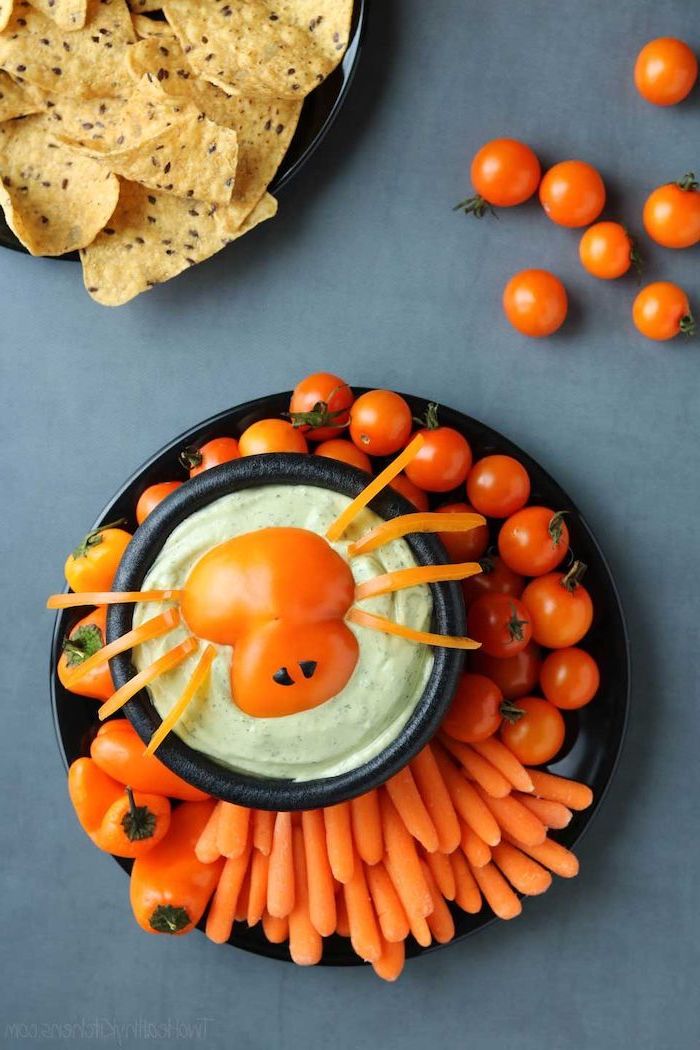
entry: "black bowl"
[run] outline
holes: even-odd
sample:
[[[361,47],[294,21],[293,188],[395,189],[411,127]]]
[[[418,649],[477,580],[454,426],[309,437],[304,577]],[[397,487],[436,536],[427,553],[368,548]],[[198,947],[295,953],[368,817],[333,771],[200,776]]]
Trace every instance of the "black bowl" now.
[[[251,808],[274,810],[297,810],[321,807],[345,801],[381,784],[401,768],[433,737],[452,699],[463,664],[463,653],[455,649],[435,648],[432,671],[418,704],[398,736],[374,758],[343,774],[306,781],[257,777],[233,771],[186,745],[175,733],[170,733],[158,749],[158,758],[185,780],[217,798]],[[296,454],[269,454],[242,458],[198,474],[167,497],[139,527],[124,554],[113,585],[116,591],[139,590],[152,564],[175,527],[200,508],[229,493],[262,485],[306,484],[336,491],[353,499],[368,484],[368,475],[343,463],[327,458]],[[465,611],[461,587],[455,583],[431,584],[433,604],[433,632],[461,636],[465,629]],[[145,691],[141,691],[122,709],[146,743],[162,721]],[[406,539],[418,564],[445,564],[449,559],[441,542],[433,535],[408,535]],[[384,490],[368,506],[385,519],[416,510],[408,501],[392,490]],[[107,637],[110,642],[132,629],[134,605],[113,605],[107,615]],[[137,673],[127,652],[110,661],[115,684],[120,688]]]

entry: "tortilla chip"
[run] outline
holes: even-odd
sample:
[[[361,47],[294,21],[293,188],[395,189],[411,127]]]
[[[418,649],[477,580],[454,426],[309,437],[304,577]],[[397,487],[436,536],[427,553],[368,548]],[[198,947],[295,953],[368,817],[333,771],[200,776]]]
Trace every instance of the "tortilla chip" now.
[[[8,23],[11,17],[13,9],[13,0],[0,0],[0,31],[4,30]]]
[[[81,157],[49,136],[46,118],[44,114],[6,123],[0,126],[0,200],[8,225],[31,254],[56,256],[84,247],[92,241],[108,221],[118,202],[119,190],[118,180],[101,166],[88,158]]]
[[[130,14],[124,0],[88,0],[88,22],[83,29],[66,32],[24,0],[15,0],[13,15],[5,32],[0,35],[0,65],[10,73],[38,86],[48,93],[71,97],[121,96],[127,94],[131,86],[124,59],[127,46],[135,40]]]
[[[81,29],[86,24],[88,0],[30,0],[31,4],[52,20],[60,28],[68,31]]]
[[[353,0],[275,0],[274,9],[284,20],[309,31],[312,35],[315,43],[333,62],[333,66],[337,65],[348,46],[353,7]]]
[[[118,148],[117,139],[123,134],[125,123],[124,115],[130,103],[127,99],[113,97],[82,99],[62,98],[58,95],[46,96],[47,113],[46,117],[48,126],[55,137],[68,144],[75,141],[100,144],[104,150],[114,149]]]
[[[167,38],[176,39],[173,31],[167,22],[152,19],[143,15],[132,13],[132,21],[136,34],[139,39],[157,38]]]
[[[43,111],[46,107],[45,99],[41,92],[32,85],[16,82],[4,71],[0,70],[0,123],[16,118]]]
[[[267,193],[251,213],[245,223],[236,227],[231,224],[231,213],[228,207],[218,208],[194,201],[185,201],[168,194],[152,192],[137,184],[124,181],[121,186],[119,203],[109,224],[81,254],[85,286],[92,297],[104,305],[114,306],[123,304],[142,292],[175,276],[182,271],[214,254],[227,244],[275,214],[277,202]]]
[[[303,98],[331,72],[341,55],[332,58],[315,44],[314,33],[287,21],[263,0],[188,0],[164,0],[163,9],[167,19],[173,27],[193,68],[204,78],[228,91],[246,95],[295,99]]]
[[[160,11],[162,8],[162,0],[127,0],[129,6],[132,11],[136,13],[141,12],[149,12]]]

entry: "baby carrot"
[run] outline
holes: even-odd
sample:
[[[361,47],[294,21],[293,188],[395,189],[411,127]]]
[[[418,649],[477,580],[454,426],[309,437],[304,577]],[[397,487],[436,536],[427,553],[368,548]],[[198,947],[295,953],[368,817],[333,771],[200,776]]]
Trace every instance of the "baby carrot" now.
[[[301,816],[307,876],[309,914],[313,926],[321,936],[330,936],[336,930],[336,907],[333,878],[328,857],[324,822],[322,810],[305,810]]]
[[[207,823],[195,846],[195,853],[198,859],[203,863],[210,863],[218,859],[221,855],[220,851],[217,844],[217,831],[220,808],[224,804],[220,802],[215,806]]]
[[[486,844],[493,845],[500,841],[501,834],[497,821],[483,801],[472,784],[468,781],[445,753],[436,747],[435,751],[439,767],[449,791],[455,808],[462,819]]]
[[[450,853],[458,847],[460,839],[460,828],[451,797],[440,770],[434,752],[429,744],[410,762],[410,768],[420,795],[437,831],[439,850],[444,854]]]
[[[465,823],[462,826],[461,849],[472,867],[481,867],[488,863],[492,858],[491,849],[470,826]]]
[[[381,860],[384,851],[378,795],[376,788],[350,801],[352,831],[356,849],[363,861],[370,865],[376,864]]]
[[[509,843],[503,842],[494,848],[493,854],[494,862],[506,878],[517,891],[526,895],[538,895],[543,893],[550,887],[552,880],[550,873],[543,867],[524,853]]]
[[[480,891],[465,857],[461,851],[457,850],[450,855],[450,861],[453,868],[456,886],[455,904],[468,914],[476,914],[481,910],[482,900]]]
[[[280,812],[276,814],[273,836],[273,841],[269,859],[267,898],[267,909],[271,915],[280,918],[288,916],[294,906],[295,894],[295,875],[292,842],[292,825],[291,814],[287,812]]]
[[[472,749],[501,773],[510,783],[513,787],[522,792],[530,792],[534,789],[531,779],[526,769],[504,743],[494,736],[483,741],[471,744]]]
[[[593,793],[587,785],[552,774],[536,770],[528,770],[529,774],[534,786],[534,792],[536,796],[552,801],[559,802],[573,810],[583,810],[589,807],[593,800]]]
[[[311,922],[309,914],[305,853],[302,829],[297,826],[292,829],[294,877],[296,889],[294,905],[289,915],[289,946],[292,959],[297,965],[313,965],[319,962],[323,948],[322,938]]]
[[[282,943],[288,939],[289,931],[288,917],[282,918],[270,915],[269,911],[265,911],[262,918],[263,930],[268,941],[275,944]]]
[[[427,866],[443,897],[449,900],[455,900],[456,887],[453,872],[448,855],[440,852],[430,853],[427,851],[423,851],[423,859]]]
[[[236,857],[227,859],[223,868],[208,914],[206,924],[206,934],[208,938],[216,943],[225,943],[230,937],[238,903],[238,899],[248,866],[249,852],[247,848],[243,853]]]
[[[352,837],[350,803],[344,802],[323,809],[328,855],[332,872],[335,878],[342,883],[346,883],[352,878],[354,863],[353,841]]]
[[[440,740],[444,746],[462,765],[469,778],[477,783],[492,796],[500,798],[508,795],[511,789],[511,785],[501,773],[489,762],[484,759],[468,745],[454,740],[445,734],[441,733]]]
[[[275,813],[270,811],[258,810],[253,811],[253,844],[255,848],[268,857],[272,847],[273,832],[275,820]]]
[[[477,790],[503,831],[529,844],[536,845],[542,843],[546,837],[546,828],[534,814],[511,796],[504,798],[492,798],[481,788],[477,786]]]
[[[247,847],[250,813],[249,809],[232,803],[222,802],[219,808],[219,813],[216,842],[221,854],[227,857],[236,857],[241,855]]]
[[[428,947],[432,941],[432,936],[426,918],[413,909],[411,899],[405,896],[404,885],[401,880],[401,876],[391,859],[387,856],[384,862],[386,869],[404,908],[409,925],[410,932],[421,947]],[[420,875],[429,893],[426,881],[421,868]],[[430,908],[432,909],[432,897],[430,897]]]
[[[352,947],[358,956],[366,961],[373,962],[381,956],[381,938],[365,877],[364,867],[358,855],[354,864],[352,877],[349,882],[345,883],[343,889],[349,924]]]
[[[254,848],[251,853],[250,868],[250,882],[246,920],[249,927],[256,925],[262,919],[265,909],[267,896],[269,857]]]
[[[380,805],[384,838],[386,849],[387,868],[406,910],[410,921],[413,915],[426,917],[432,909],[432,898],[421,868],[413,839],[397,812],[387,791],[380,791]]]
[[[382,862],[365,868],[365,873],[371,897],[383,937],[386,941],[393,942],[403,941],[409,934],[409,925],[404,908],[392,881]]]
[[[423,871],[431,892],[433,903],[433,910],[427,918],[428,926],[432,935],[437,942],[443,944],[453,939],[455,931],[453,918],[445,901],[435,881],[427,864],[422,862]]]
[[[337,898],[336,905],[337,918],[336,933],[340,936],[350,938],[350,929],[348,915],[343,892],[340,892]]]
[[[236,921],[246,921],[248,913],[250,886],[250,852],[248,855],[248,865],[238,897],[235,916]]]
[[[525,853],[560,877],[569,878],[576,876],[579,870],[579,864],[575,855],[560,844],[551,839],[547,838],[541,843],[537,845],[528,845],[510,836],[506,836],[509,843]]]
[[[573,812],[561,803],[524,794],[514,793],[514,797],[539,818],[546,827],[556,829],[565,828],[571,822]]]
[[[476,882],[484,897],[494,913],[501,919],[511,919],[519,915],[523,909],[520,901],[498,869],[492,862],[480,868],[472,868],[472,873]]]
[[[405,947],[403,941],[391,942],[383,939],[381,953],[378,959],[372,962],[373,971],[382,979],[392,982],[398,978],[403,969],[405,961]]]
[[[438,837],[436,829],[421,798],[409,767],[405,767],[387,781],[385,787],[398,813],[411,835],[416,839],[431,853],[438,849]]]

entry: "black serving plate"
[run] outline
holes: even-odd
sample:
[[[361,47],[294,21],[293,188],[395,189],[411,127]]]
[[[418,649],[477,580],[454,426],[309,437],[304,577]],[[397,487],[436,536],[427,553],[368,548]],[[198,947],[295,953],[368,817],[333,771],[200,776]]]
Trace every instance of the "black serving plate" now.
[[[355,0],[347,50],[341,63],[323,83],[306,97],[295,133],[287,151],[268,189],[271,194],[276,195],[293,179],[316,150],[333,124],[345,101],[358,63],[366,24],[368,0]],[[27,254],[27,250],[8,226],[0,210],[0,246]],[[53,258],[75,261],[79,259],[78,251]]]
[[[575,555],[589,566],[585,582],[595,606],[594,624],[582,644],[597,660],[601,673],[601,687],[593,702],[578,711],[564,712],[568,730],[563,751],[546,769],[590,784],[595,799],[590,809],[575,814],[568,827],[552,836],[570,849],[578,842],[603,800],[617,764],[624,737],[629,700],[630,677],[628,640],[623,613],[614,580],[603,554],[585,519],[569,496],[540,465],[508,439],[477,420],[440,405],[440,421],[462,432],[468,438],[476,458],[493,453],[512,454],[527,468],[532,484],[531,501],[568,511],[567,522]],[[139,494],[154,482],[185,478],[177,456],[185,446],[200,444],[216,436],[239,434],[256,419],[278,416],[288,409],[288,391],[245,403],[206,420],[172,441],[141,467],[124,485],[99,515],[93,527],[124,517],[133,530],[136,526],[134,511]],[[67,693],[57,680],[56,667],[63,637],[88,610],[74,609],[57,613],[51,648],[50,685],[54,720],[59,746],[66,766],[87,752],[97,727],[96,702]],[[279,960],[290,960],[286,946],[268,943],[259,925],[251,929],[237,922],[230,943],[236,947]],[[361,963],[345,939],[335,936],[325,940],[323,962],[328,965],[351,965]],[[456,939],[466,937],[494,921],[492,912],[485,906],[477,916],[455,910]],[[416,417],[425,415],[427,401],[404,394]],[[409,938],[406,954],[413,956],[437,949],[440,944],[423,950]],[[447,502],[450,494],[441,494],[439,502]],[[128,871],[130,863],[118,861]]]

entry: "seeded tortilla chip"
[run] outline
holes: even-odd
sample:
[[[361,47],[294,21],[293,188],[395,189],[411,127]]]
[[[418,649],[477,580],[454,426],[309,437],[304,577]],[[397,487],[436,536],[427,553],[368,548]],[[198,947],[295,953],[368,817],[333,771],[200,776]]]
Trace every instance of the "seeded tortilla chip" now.
[[[43,111],[46,107],[46,102],[41,92],[32,85],[16,82],[5,72],[0,70],[0,123],[16,118]]]
[[[331,72],[341,55],[332,57],[316,44],[313,32],[285,20],[272,5],[256,0],[164,0],[163,9],[167,19],[173,27],[193,68],[204,78],[228,91],[246,95],[296,99],[303,98]]]
[[[11,17],[13,9],[13,0],[0,0],[0,31],[4,30],[8,23]]]
[[[174,32],[167,22],[159,20],[155,20],[139,14],[132,13],[132,21],[135,32],[139,39],[162,38],[175,38]]]
[[[162,0],[127,0],[129,6],[132,12],[137,13],[160,11],[162,8]]]
[[[81,254],[85,286],[92,297],[104,305],[114,306],[123,304],[142,292],[177,275],[184,270],[216,253],[227,244],[275,214],[277,202],[267,193],[254,209],[244,224],[232,227],[230,207],[217,208],[195,201],[185,201],[168,194],[152,192],[137,184],[125,181],[121,185],[119,203],[108,225]]]
[[[135,40],[130,13],[124,0],[88,0],[87,23],[84,28],[73,31],[63,30],[25,0],[15,0],[13,13],[6,30],[0,36],[0,66],[13,75],[38,86],[48,93],[69,97],[124,96],[131,90],[130,78],[125,66],[126,47]]]
[[[42,12],[54,22],[60,28],[68,31],[81,29],[86,23],[88,0],[31,0],[31,5]]]
[[[107,97],[103,98],[75,99],[52,95],[46,97],[46,119],[47,125],[53,135],[68,144],[72,141],[100,144],[103,150],[117,149],[117,139],[124,133],[124,114],[130,103],[127,99]]]
[[[308,31],[312,36],[315,43],[329,58],[335,67],[347,48],[353,9],[353,0],[276,0],[274,10],[286,21]]]
[[[49,136],[45,115],[38,115],[0,125],[0,200],[8,225],[31,254],[57,256],[85,246],[91,242],[108,221],[118,202],[119,190],[118,180],[101,166],[88,158],[79,156]]]

